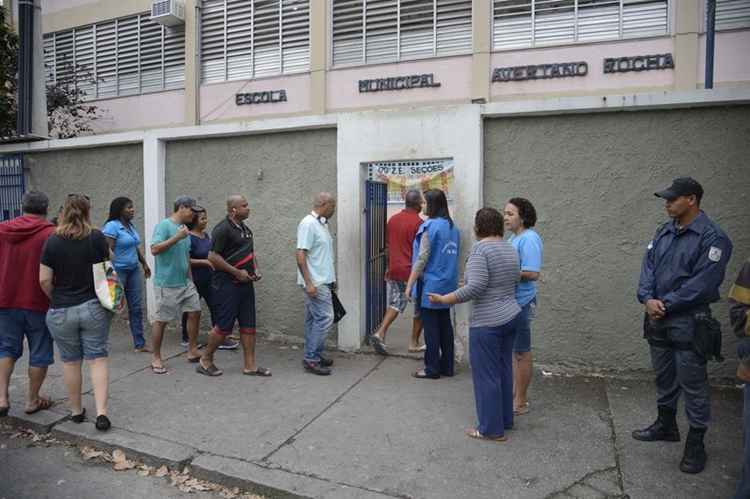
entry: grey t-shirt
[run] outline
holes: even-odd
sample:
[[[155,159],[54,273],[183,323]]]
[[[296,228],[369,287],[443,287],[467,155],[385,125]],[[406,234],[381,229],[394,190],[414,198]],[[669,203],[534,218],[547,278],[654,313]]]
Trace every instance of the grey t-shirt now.
[[[518,254],[509,242],[490,240],[476,242],[472,247],[467,261],[464,278],[465,285],[455,292],[459,302],[473,301],[473,307],[470,322],[470,327],[489,327],[500,326],[509,322],[522,310],[515,299],[515,290],[520,277],[520,266]]]

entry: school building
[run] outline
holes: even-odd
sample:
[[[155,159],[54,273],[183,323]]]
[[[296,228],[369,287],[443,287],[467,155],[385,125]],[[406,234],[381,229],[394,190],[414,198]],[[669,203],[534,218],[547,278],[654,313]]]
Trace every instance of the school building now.
[[[648,351],[641,335],[642,309],[635,297],[641,259],[658,223],[666,219],[662,204],[653,194],[677,176],[692,175],[704,184],[704,209],[733,239],[735,250],[723,289],[725,294],[750,248],[750,0],[716,0],[713,89],[705,89],[706,21],[704,0],[45,0],[36,2],[41,28],[35,49],[40,70],[50,83],[76,72],[91,76],[79,84],[100,113],[91,136],[0,145],[2,161],[22,167],[18,184],[47,192],[56,207],[69,192],[84,192],[92,197],[95,222],[103,223],[111,198],[125,194],[136,201],[138,229],[149,241],[153,226],[168,213],[177,194],[190,194],[206,207],[213,224],[223,216],[225,196],[236,192],[247,196],[264,279],[257,287],[259,330],[268,334],[303,335],[303,297],[295,282],[294,248],[297,222],[309,211],[314,193],[329,190],[339,198],[334,222],[340,296],[348,312],[335,334],[340,349],[357,350],[382,315],[383,222],[406,185],[446,187],[462,238],[462,261],[473,240],[473,213],[485,204],[500,208],[512,196],[528,197],[535,204],[546,249],[532,343],[538,361],[579,370],[633,371],[649,367]],[[469,306],[456,306],[457,353],[465,355]],[[734,341],[725,326],[725,356],[733,358]],[[732,364],[716,366],[713,376],[732,375]],[[713,310],[726,326],[727,306],[720,302]]]

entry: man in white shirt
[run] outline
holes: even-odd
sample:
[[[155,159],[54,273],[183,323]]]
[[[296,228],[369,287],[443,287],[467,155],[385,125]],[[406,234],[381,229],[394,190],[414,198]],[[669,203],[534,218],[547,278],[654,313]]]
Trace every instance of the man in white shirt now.
[[[302,219],[298,226],[296,259],[298,267],[297,283],[303,288],[305,305],[304,354],[303,367],[309,372],[319,375],[330,375],[333,361],[323,356],[326,337],[333,323],[334,317],[332,294],[336,279],[335,274],[333,240],[328,227],[328,221],[335,211],[336,205],[335,197],[328,193],[319,193],[315,198],[312,212]]]

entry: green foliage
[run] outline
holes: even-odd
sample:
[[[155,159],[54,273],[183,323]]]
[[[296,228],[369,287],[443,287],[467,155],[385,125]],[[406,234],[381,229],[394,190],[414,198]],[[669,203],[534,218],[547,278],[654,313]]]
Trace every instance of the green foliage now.
[[[49,134],[54,137],[63,139],[75,137],[87,133],[93,133],[92,122],[99,118],[99,109],[95,105],[87,103],[85,88],[92,88],[96,81],[88,67],[81,65],[74,65],[69,62],[63,62],[63,66],[55,82],[48,82],[46,86],[46,94]]]
[[[5,7],[0,6],[0,137],[6,137],[16,135],[16,99],[17,77],[18,37],[12,27],[8,25]]]

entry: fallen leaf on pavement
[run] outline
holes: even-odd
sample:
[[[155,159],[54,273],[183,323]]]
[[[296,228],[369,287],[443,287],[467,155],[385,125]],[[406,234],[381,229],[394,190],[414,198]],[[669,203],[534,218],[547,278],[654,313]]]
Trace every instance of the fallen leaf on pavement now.
[[[104,452],[96,450],[90,447],[84,447],[80,448],[81,455],[84,460],[90,460],[98,457],[102,457],[104,454]]]
[[[157,469],[154,476],[159,477],[165,477],[169,472],[168,468],[164,465],[163,465]]]
[[[137,472],[137,474],[140,476],[145,476],[143,477],[149,476],[149,471],[147,470],[142,469]]]
[[[119,449],[115,449],[112,454],[112,456],[113,462],[117,463],[119,462],[123,462],[127,460],[125,453],[121,450]]]
[[[127,460],[123,461],[121,461],[113,463],[113,469],[116,471],[123,471],[135,468],[135,463],[131,461]]]

